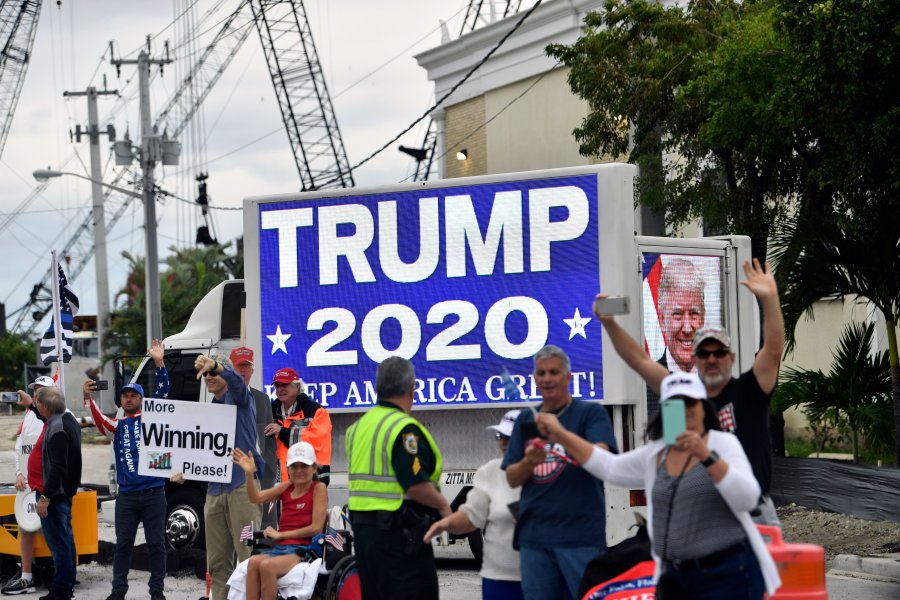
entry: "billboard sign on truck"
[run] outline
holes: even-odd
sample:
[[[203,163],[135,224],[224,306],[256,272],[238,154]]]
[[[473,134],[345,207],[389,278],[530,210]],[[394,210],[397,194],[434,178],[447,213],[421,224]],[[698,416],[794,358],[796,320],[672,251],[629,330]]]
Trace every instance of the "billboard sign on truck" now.
[[[599,266],[603,247],[615,248],[604,236],[616,231],[613,205],[622,203],[620,198],[600,200],[597,174],[504,181],[426,188],[413,186],[397,191],[317,196],[312,203],[308,194],[267,199],[258,205],[259,303],[264,382],[270,382],[277,369],[290,366],[300,373],[311,396],[330,410],[361,410],[375,403],[374,382],[377,364],[390,355],[400,355],[413,361],[418,379],[415,402],[425,408],[479,406],[505,402],[501,373],[510,373],[523,401],[538,396],[531,376],[533,355],[548,342],[562,347],[572,358],[574,397],[597,400],[604,398],[600,324],[591,313],[592,300],[599,287]],[[629,221],[624,236],[633,236]]]

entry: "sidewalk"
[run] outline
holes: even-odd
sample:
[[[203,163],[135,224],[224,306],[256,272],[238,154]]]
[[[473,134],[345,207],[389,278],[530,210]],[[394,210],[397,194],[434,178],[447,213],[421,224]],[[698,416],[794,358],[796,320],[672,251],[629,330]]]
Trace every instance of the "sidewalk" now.
[[[831,569],[828,573],[832,575],[839,575],[864,576],[892,583],[900,584],[900,553],[885,554],[865,557],[845,554],[835,557]]]

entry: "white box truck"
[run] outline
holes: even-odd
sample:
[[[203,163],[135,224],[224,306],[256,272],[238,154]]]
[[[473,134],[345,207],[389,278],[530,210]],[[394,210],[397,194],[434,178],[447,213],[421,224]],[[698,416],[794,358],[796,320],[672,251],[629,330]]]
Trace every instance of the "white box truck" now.
[[[212,398],[196,379],[193,365],[196,354],[227,353],[241,342],[241,302],[246,301],[246,343],[256,351],[255,386],[272,395],[270,383],[277,369],[292,366],[300,375],[310,396],[329,410],[333,425],[330,504],[343,504],[348,496],[344,432],[375,401],[374,382],[377,364],[390,354],[408,357],[416,366],[415,416],[429,428],[445,456],[442,491],[455,507],[465,497],[477,467],[497,455],[496,444],[485,429],[511,408],[540,402],[532,375],[532,355],[548,342],[560,346],[571,356],[574,398],[603,404],[609,412],[620,450],[640,445],[648,413],[647,391],[641,379],[619,359],[590,309],[597,291],[631,297],[631,311],[619,321],[655,357],[667,352],[656,303],[660,272],[669,261],[681,258],[693,263],[704,280],[705,323],[725,324],[739,343],[737,371],[748,369],[753,359],[755,310],[749,294],[738,294],[739,264],[750,256],[748,237],[677,239],[640,236],[633,187],[636,168],[625,164],[602,165],[409,184],[370,189],[346,189],[250,198],[244,201],[245,280],[224,282],[209,293],[196,307],[185,330],[164,340],[173,399],[208,401]],[[170,494],[169,541],[174,546],[202,543],[202,487],[173,487]],[[606,506],[608,543],[623,540],[634,520],[629,513],[642,503],[643,492],[606,486]],[[501,376],[506,371],[517,385],[519,400],[512,401],[504,395]],[[144,362],[133,377],[147,385],[154,372]],[[477,535],[470,537],[474,554],[479,552]]]

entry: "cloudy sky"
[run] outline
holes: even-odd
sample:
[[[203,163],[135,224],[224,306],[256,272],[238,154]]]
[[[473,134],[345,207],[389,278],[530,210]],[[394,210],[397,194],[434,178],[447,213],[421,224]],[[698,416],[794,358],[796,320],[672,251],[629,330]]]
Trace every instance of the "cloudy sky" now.
[[[175,91],[191,64],[187,14],[195,18],[194,50],[202,49],[237,5],[237,0],[176,0],[168,2],[105,0],[46,0],[43,5],[30,64],[0,163],[0,298],[9,313],[21,306],[50,265],[50,249],[61,250],[90,211],[90,184],[70,176],[54,180],[42,194],[28,201],[36,186],[32,170],[47,167],[89,174],[89,144],[70,139],[70,131],[88,122],[85,97],[63,98],[63,91],[82,91],[92,86],[120,90],[121,98],[110,96],[99,99],[100,128],[113,123],[120,139],[127,130],[137,142],[140,130],[136,67],[124,65],[119,79],[110,63],[110,40],[117,58],[135,58],[151,34],[151,56],[160,57],[168,39],[175,62],[151,78],[151,103],[154,116]],[[351,165],[357,163],[416,119],[432,102],[433,87],[412,56],[440,44],[440,20],[446,21],[453,38],[459,31],[468,0],[306,0],[309,19]],[[208,170],[210,202],[215,206],[238,208],[245,196],[298,191],[300,183],[257,34],[253,31],[180,140],[189,148],[203,147],[203,152],[189,152],[178,167],[157,168],[158,184],[174,194],[192,201],[196,196],[195,174]],[[123,285],[128,270],[121,252],[144,255],[143,216],[141,204],[131,201],[108,237],[109,282],[112,295]],[[411,174],[412,160],[396,150],[396,145],[420,146],[427,120],[353,174],[358,187],[396,183]],[[200,216],[197,207],[170,198],[158,205],[160,254],[165,257],[170,246],[192,245]],[[82,301],[82,314],[96,313],[95,268],[92,260],[72,284]],[[241,232],[240,211],[214,211],[218,240],[234,240]],[[111,182],[116,172],[106,138],[101,140],[104,179]],[[70,253],[74,262],[80,261],[89,249],[83,244]],[[123,202],[121,195],[107,205],[107,219]]]

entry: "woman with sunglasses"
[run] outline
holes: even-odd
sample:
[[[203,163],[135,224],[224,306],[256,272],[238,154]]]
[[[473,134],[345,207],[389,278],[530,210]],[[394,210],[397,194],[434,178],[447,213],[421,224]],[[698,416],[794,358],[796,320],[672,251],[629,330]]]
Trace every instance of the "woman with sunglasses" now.
[[[676,373],[666,377],[661,383],[662,402],[678,399],[684,402],[686,429],[679,434],[671,446],[663,442],[662,410],[654,416],[647,428],[648,444],[619,456],[597,447],[565,429],[551,413],[540,413],[537,426],[550,441],[562,444],[570,455],[595,477],[622,487],[644,487],[648,492],[648,525],[657,571],[657,599],[688,598],[697,600],[726,598],[760,600],[765,591],[771,596],[781,584],[776,567],[749,513],[758,503],[760,489],[743,449],[735,436],[719,431],[717,413],[707,399],[705,386],[696,374]]]
[[[522,488],[510,488],[505,473],[500,467],[503,458],[497,458],[481,466],[476,472],[472,488],[458,511],[434,523],[423,537],[426,542],[446,531],[455,535],[465,534],[480,528],[484,531],[484,543],[481,573],[483,600],[522,600],[521,575],[518,552],[513,549],[514,517],[508,505],[518,502]],[[511,410],[504,414],[499,424],[487,427],[495,436],[501,456],[505,454],[513,427],[520,410]]]

